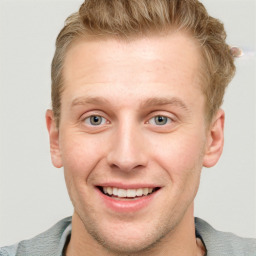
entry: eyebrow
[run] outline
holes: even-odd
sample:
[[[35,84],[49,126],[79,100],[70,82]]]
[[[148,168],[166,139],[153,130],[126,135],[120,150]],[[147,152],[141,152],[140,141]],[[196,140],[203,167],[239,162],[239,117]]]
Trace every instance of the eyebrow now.
[[[141,103],[140,107],[142,108],[154,106],[158,106],[167,105],[176,106],[189,112],[189,109],[185,103],[180,99],[176,97],[166,98],[168,97],[153,97],[146,100],[146,101]]]
[[[80,98],[76,98],[72,101],[71,106],[74,107],[72,106],[82,105],[91,104],[106,105],[110,103],[107,99],[100,97],[78,97]]]
[[[145,108],[150,107],[167,105],[176,106],[180,108],[186,110],[184,111],[190,112],[189,109],[185,103],[180,99],[176,97],[166,98],[168,97],[151,97],[153,98],[149,98],[144,101],[140,103],[140,108]],[[102,97],[78,97],[73,100],[71,106],[84,105],[88,104],[105,105],[109,105],[110,103],[110,101]]]

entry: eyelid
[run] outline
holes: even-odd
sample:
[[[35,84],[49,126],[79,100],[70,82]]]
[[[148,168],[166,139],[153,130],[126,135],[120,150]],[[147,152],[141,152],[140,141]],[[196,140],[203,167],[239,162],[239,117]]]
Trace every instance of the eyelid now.
[[[83,113],[80,117],[80,119],[84,120],[86,118],[93,116],[100,116],[105,118],[108,119],[106,116],[106,114],[100,110],[94,109],[95,110],[90,110]]]

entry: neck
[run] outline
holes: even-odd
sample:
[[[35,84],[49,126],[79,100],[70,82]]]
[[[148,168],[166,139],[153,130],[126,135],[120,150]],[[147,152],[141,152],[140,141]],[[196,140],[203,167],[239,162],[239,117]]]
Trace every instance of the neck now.
[[[135,253],[129,256],[145,256],[145,255],[158,256],[174,255],[185,256],[189,255],[192,256],[197,256],[204,255],[205,251],[201,242],[196,240],[195,233],[195,227],[193,213],[193,204],[185,214],[182,219],[175,228],[175,229],[171,231],[153,247],[145,252],[141,252]],[[122,254],[117,254],[106,249],[100,244],[89,234],[85,228],[83,223],[78,215],[75,212],[72,218],[72,232],[71,239],[67,247],[65,256],[70,256],[74,255],[79,256],[84,256],[86,251],[86,256],[92,256],[96,255],[107,256],[119,256]],[[122,256],[128,256],[128,255],[124,253]]]

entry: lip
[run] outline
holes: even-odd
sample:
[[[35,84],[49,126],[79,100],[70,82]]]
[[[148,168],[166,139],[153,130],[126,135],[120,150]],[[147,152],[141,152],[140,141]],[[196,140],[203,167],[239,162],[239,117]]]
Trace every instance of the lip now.
[[[134,213],[146,208],[147,207],[151,204],[154,199],[161,189],[161,187],[158,187],[159,189],[153,193],[147,196],[143,196],[140,198],[133,200],[119,200],[108,196],[101,192],[99,188],[95,187],[96,190],[100,198],[100,200],[106,207],[108,209],[112,212],[121,213]],[[111,185],[109,184],[102,184],[99,186],[110,187],[115,187],[124,189],[128,189],[149,188],[154,188],[157,186],[139,184],[133,185],[115,184],[111,183]]]

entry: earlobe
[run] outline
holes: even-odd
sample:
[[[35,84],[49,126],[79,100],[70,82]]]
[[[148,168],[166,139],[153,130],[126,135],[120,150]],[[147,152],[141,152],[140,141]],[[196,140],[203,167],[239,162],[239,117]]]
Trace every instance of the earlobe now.
[[[45,115],[47,128],[48,130],[50,144],[50,148],[51,158],[52,162],[55,167],[58,168],[62,167],[62,161],[59,144],[59,131],[57,127],[55,122],[54,117],[52,110],[47,110]]]
[[[224,125],[225,115],[224,110],[220,109],[215,116],[211,125],[209,129],[208,134],[206,149],[203,164],[206,167],[211,167],[215,165],[218,161],[222,153],[224,144]]]

